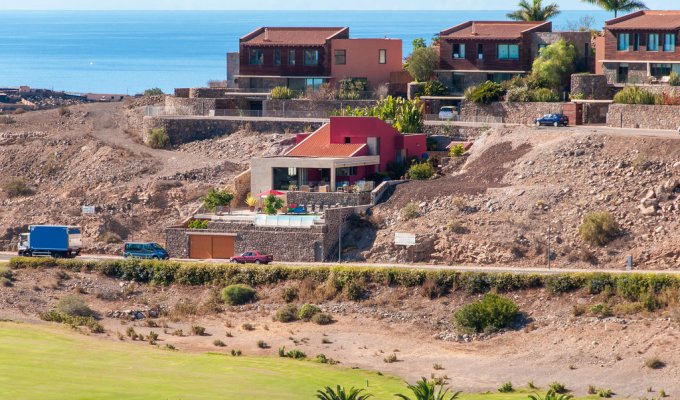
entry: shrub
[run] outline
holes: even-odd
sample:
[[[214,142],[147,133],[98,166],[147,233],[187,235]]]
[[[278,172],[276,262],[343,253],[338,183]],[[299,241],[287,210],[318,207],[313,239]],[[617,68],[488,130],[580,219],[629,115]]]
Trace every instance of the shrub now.
[[[401,215],[402,219],[406,221],[419,217],[421,214],[420,206],[417,203],[413,202],[409,202],[403,207],[401,211]]]
[[[242,353],[240,349],[232,349],[231,351],[231,355],[237,357],[242,355]]]
[[[426,162],[415,164],[410,167],[408,171],[409,177],[416,180],[425,180],[429,179],[433,176],[435,172],[433,166]]]
[[[302,359],[306,358],[306,354],[303,351],[296,349],[286,352],[285,347],[286,346],[278,348],[278,353],[279,357],[286,357],[296,359]]]
[[[286,100],[293,99],[299,97],[299,94],[295,91],[291,89],[284,86],[276,86],[271,91],[271,98],[277,100]]]
[[[151,344],[155,344],[158,339],[159,336],[158,333],[154,332],[155,331],[150,331],[147,337],[148,342]]]
[[[316,324],[321,325],[327,325],[332,323],[333,322],[332,318],[329,314],[321,312],[316,314],[312,316],[311,321]]]
[[[511,300],[495,294],[487,294],[480,300],[462,307],[454,314],[453,320],[457,328],[464,332],[477,333],[486,331],[492,332],[507,328],[519,317],[519,307]]]
[[[305,305],[301,306],[298,312],[298,319],[306,321],[309,321],[315,315],[321,312],[321,309],[315,305],[311,304],[303,304]]]
[[[657,105],[662,103],[662,97],[647,90],[636,86],[630,86],[625,88],[616,94],[613,99],[614,103],[627,104]]]
[[[434,80],[425,83],[423,89],[423,95],[428,96],[443,96],[448,94],[449,92],[447,88],[443,83],[438,80]]]
[[[262,340],[258,340],[257,343],[257,347],[261,349],[268,349],[270,347],[266,342]]]
[[[590,307],[589,312],[594,315],[601,318],[604,318],[612,316],[612,312],[611,309],[605,304],[599,303]]]
[[[9,280],[7,281],[11,281],[13,278],[13,273],[11,269],[7,267],[3,266],[0,266],[0,278],[3,278]]]
[[[438,63],[439,57],[436,50],[431,47],[422,47],[414,49],[409,57],[408,62],[405,68],[416,82],[422,82],[427,81],[431,78]]]
[[[224,347],[227,345],[221,340],[217,339],[213,341],[213,345],[217,347]]]
[[[57,111],[59,116],[65,116],[69,114],[71,114],[70,113],[69,109],[65,106],[60,106]]]
[[[465,152],[464,146],[461,143],[450,148],[449,153],[449,157],[458,157],[462,156]]]
[[[506,382],[499,387],[498,390],[501,393],[510,393],[515,391],[511,382]]]
[[[680,75],[674,71],[670,73],[668,82],[670,86],[680,86]]]
[[[294,287],[289,287],[284,289],[282,293],[282,298],[286,303],[290,303],[298,299],[299,293],[298,289]]]
[[[383,361],[386,363],[393,363],[399,361],[399,360],[396,354],[394,353],[392,353],[385,357],[384,357]]]
[[[251,287],[247,285],[241,284],[236,284],[225,287],[222,291],[222,299],[228,304],[233,306],[238,305],[242,305],[248,303],[254,302],[257,298],[256,291]]]
[[[565,385],[559,382],[555,381],[551,383],[548,385],[549,391],[559,394],[563,394],[568,392],[569,391],[565,386]]]
[[[167,147],[170,143],[170,138],[167,133],[165,128],[154,128],[149,131],[146,142],[147,146],[156,149],[163,149]]]
[[[208,222],[207,220],[193,219],[188,223],[187,227],[190,229],[202,229],[200,230],[208,229]]]
[[[574,63],[577,53],[574,44],[563,39],[552,44],[541,50],[540,54],[534,61],[532,67],[532,75],[534,79],[544,83],[548,87],[554,89],[559,89],[567,84],[574,69]]]
[[[366,295],[366,289],[362,283],[352,280],[345,284],[344,288],[344,292],[348,300],[353,301],[358,301],[363,299]]]
[[[14,111],[14,115],[20,115],[26,113],[26,110],[22,108],[18,108]]]
[[[255,330],[255,326],[249,323],[246,323],[242,324],[242,329],[246,331],[253,331]]]
[[[656,357],[651,357],[653,358],[650,358],[645,361],[645,365],[647,368],[654,369],[661,369],[665,367],[667,365],[663,361]]]
[[[608,212],[590,212],[584,216],[583,222],[578,229],[579,234],[583,240],[591,245],[603,246],[615,238],[620,234],[620,228],[613,215]]]
[[[284,206],[284,201],[280,198],[271,194],[265,198],[263,203],[264,207],[264,212],[269,215],[273,215],[277,214],[278,210],[282,209]]]
[[[220,190],[213,188],[208,193],[203,199],[203,206],[207,211],[214,212],[217,207],[229,206],[235,196],[229,191],[227,190]]]
[[[3,115],[5,116],[0,116],[0,124],[5,124],[10,125],[8,124],[13,124],[17,121],[15,119],[8,115]]]
[[[528,102],[532,101],[531,98],[531,90],[526,86],[514,86],[507,89],[505,101],[510,102]]]
[[[275,320],[280,322],[287,323],[296,321],[298,317],[298,311],[297,307],[293,304],[286,304],[278,309],[275,316]]]
[[[553,90],[546,88],[539,88],[534,90],[530,91],[530,100],[533,102],[559,102],[560,98],[559,93]]]
[[[200,336],[204,336],[206,333],[205,328],[201,326],[197,325],[192,325],[191,328],[191,332],[193,335]]]
[[[584,283],[580,276],[571,274],[559,274],[557,275],[551,275],[547,277],[545,282],[547,287],[551,293],[556,294],[566,293],[580,288],[582,287]]]
[[[21,178],[14,178],[7,181],[2,184],[2,189],[6,194],[9,198],[29,196],[34,193],[25,180]]]
[[[94,315],[94,313],[80,296],[74,295],[66,295],[59,300],[57,304],[56,310],[61,313],[72,316],[89,317]]]
[[[480,104],[489,104],[493,102],[497,101],[503,96],[504,92],[502,85],[495,83],[491,81],[487,81],[476,87],[470,87],[465,93],[465,98],[470,101]]]
[[[164,95],[164,94],[163,90],[157,87],[154,88],[146,89],[143,93],[144,96],[157,96]]]
[[[61,323],[69,325],[73,327],[82,326],[88,327],[92,333],[101,333],[105,332],[103,326],[96,321],[92,316],[75,316],[54,310],[41,314],[40,318],[45,321]]]

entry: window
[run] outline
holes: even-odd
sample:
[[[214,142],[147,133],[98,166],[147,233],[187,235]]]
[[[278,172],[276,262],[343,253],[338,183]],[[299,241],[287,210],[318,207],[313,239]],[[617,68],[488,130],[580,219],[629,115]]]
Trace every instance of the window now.
[[[274,51],[274,65],[278,66],[281,65],[281,49],[279,48],[275,48]]]
[[[477,47],[477,56],[478,60],[483,60],[484,58],[484,53],[483,44],[478,44]]]
[[[379,64],[386,64],[386,57],[387,59],[386,53],[386,49],[380,49],[379,52]]]
[[[548,45],[543,43],[542,43],[538,45],[538,53],[540,56],[541,51],[546,48],[547,48]]]
[[[452,75],[451,86],[452,84],[452,91],[455,93],[462,93],[464,90],[464,82],[465,74],[463,73],[458,73],[454,72]]]
[[[319,51],[314,49],[305,49],[304,52],[304,65],[309,66],[315,66],[319,64]]]
[[[663,51],[668,52],[675,52],[675,34],[665,34],[664,37],[664,42]]]
[[[465,57],[465,44],[453,44],[452,47],[452,58],[455,59],[464,59]]]
[[[261,49],[251,49],[250,52],[249,64],[252,65],[262,65],[264,57],[263,52]]]
[[[351,138],[349,137],[345,137],[344,139],[344,143],[346,144],[350,144],[351,142]]]
[[[640,43],[640,35],[639,33],[635,33],[634,36],[633,50],[635,51],[639,51]]]
[[[339,177],[344,177],[353,176],[357,174],[357,168],[355,167],[344,167],[336,169],[336,176]]]
[[[672,65],[670,64],[656,64],[652,63],[650,66],[650,71],[651,75],[657,78],[661,78],[667,76],[669,76],[672,70]]]
[[[619,33],[618,36],[618,40],[617,47],[618,51],[628,51],[629,49],[629,34],[627,33]]]
[[[659,49],[659,34],[649,34],[647,49],[649,51],[658,51]]]
[[[515,60],[519,59],[519,45],[513,44],[498,44],[498,59],[503,60]]]
[[[346,63],[346,50],[335,50],[334,53],[334,64],[337,65],[345,65]]]
[[[290,49],[288,52],[288,64],[292,66],[296,65],[296,50],[294,49]]]
[[[311,89],[318,90],[324,82],[324,79],[318,78],[307,78],[306,81],[306,87],[307,89]]]

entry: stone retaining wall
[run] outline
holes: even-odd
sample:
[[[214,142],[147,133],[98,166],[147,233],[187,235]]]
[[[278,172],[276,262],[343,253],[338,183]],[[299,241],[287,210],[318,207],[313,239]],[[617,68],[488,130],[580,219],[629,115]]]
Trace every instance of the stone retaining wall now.
[[[245,129],[256,132],[270,132],[274,133],[297,132],[307,132],[315,130],[321,126],[323,122],[285,121],[250,120],[214,117],[195,117],[191,118],[173,117],[144,117],[141,135],[144,141],[150,129],[157,128],[164,128],[170,139],[172,146],[197,140],[201,140],[233,133]]]
[[[660,129],[677,130],[680,125],[680,106],[635,105],[621,104],[610,104],[607,116],[607,126],[625,128]]]
[[[529,125],[533,124],[534,119],[548,113],[563,113],[563,103],[529,102],[525,103],[515,102],[495,102],[487,105],[474,103],[464,100],[461,104],[461,120],[472,120],[482,118],[501,118],[501,123],[508,123],[525,124]]]
[[[334,192],[330,193],[292,191],[287,193],[286,197],[288,204],[309,205],[334,206],[338,205],[343,206],[357,206],[370,204],[371,200],[371,192],[353,193]]]
[[[177,114],[184,115],[208,115],[209,111],[216,109],[216,99],[208,99],[186,98],[182,97],[166,96],[165,103],[166,108],[173,109],[175,110]]]
[[[333,111],[349,107],[354,108],[372,106],[376,104],[376,100],[340,100],[314,101],[305,99],[283,100],[277,100],[269,99],[263,101],[263,116],[268,117],[284,117],[307,118],[327,118]]]
[[[591,74],[573,74],[571,77],[571,95],[582,94],[585,99],[596,100],[604,100],[611,99],[612,94],[611,92],[605,75]]]

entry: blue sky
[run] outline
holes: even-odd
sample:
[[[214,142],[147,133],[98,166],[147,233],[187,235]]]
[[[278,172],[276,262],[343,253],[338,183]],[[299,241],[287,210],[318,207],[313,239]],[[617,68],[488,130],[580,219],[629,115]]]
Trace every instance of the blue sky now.
[[[371,9],[377,10],[438,9],[453,10],[458,9],[463,10],[496,9],[505,10],[514,8],[517,1],[511,0],[395,0],[345,0],[339,1],[317,0],[313,1],[305,0],[259,0],[253,1],[229,0],[75,0],[24,0],[20,1],[0,1],[0,9],[47,10],[132,10],[143,9],[160,10],[276,10],[308,10],[312,9],[329,10],[341,9],[346,10]],[[552,0],[558,3],[563,10],[573,10],[594,9],[593,6],[585,4],[579,0]],[[647,0],[645,4],[654,9],[672,9],[680,7],[680,0]]]

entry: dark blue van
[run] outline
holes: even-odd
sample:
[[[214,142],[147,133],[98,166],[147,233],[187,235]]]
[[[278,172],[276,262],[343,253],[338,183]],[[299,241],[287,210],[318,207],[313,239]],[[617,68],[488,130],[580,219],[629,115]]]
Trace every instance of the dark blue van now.
[[[160,259],[168,259],[169,255],[167,251],[158,244],[154,242],[128,242],[130,243],[125,243],[123,255],[124,258]]]

